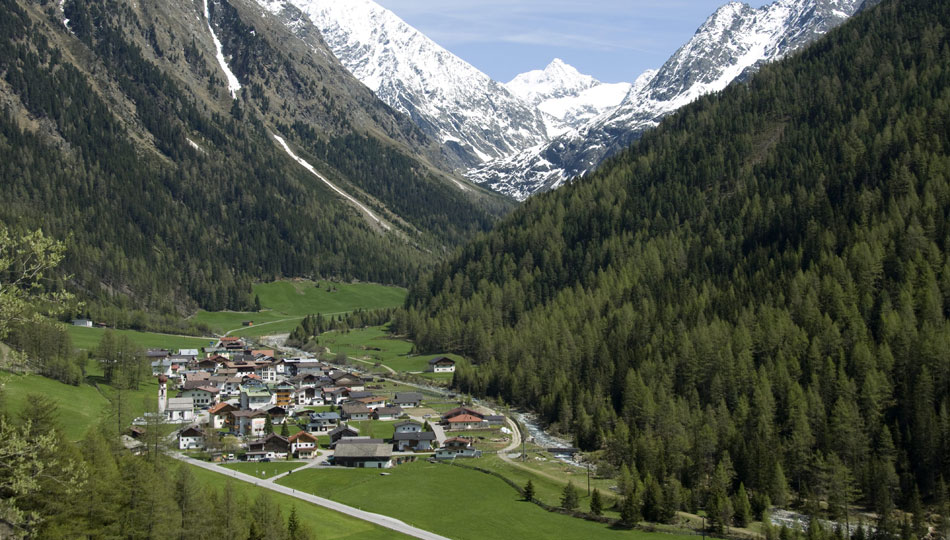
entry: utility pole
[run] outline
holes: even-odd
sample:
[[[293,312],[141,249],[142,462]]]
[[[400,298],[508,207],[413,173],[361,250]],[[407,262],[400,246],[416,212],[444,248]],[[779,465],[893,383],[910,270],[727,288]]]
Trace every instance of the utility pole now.
[[[590,474],[591,466],[589,461],[587,464],[587,486],[588,496],[592,495],[591,494],[591,487],[590,480],[591,482]]]

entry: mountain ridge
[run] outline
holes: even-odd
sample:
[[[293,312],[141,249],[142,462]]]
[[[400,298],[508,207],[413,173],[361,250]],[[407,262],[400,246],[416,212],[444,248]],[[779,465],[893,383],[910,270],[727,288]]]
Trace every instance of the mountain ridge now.
[[[466,174],[469,179],[522,201],[535,192],[557,188],[571,178],[590,172],[607,157],[627,146],[645,130],[654,127],[662,117],[706,93],[718,91],[764,63],[797,51],[853,14],[860,6],[861,0],[778,0],[757,10],[739,2],[731,2],[719,8],[698,28],[696,33],[654,73],[649,71],[641,76],[618,107],[590,120],[587,124],[557,137],[547,143],[470,169]],[[649,81],[643,85],[642,77],[649,77]]]

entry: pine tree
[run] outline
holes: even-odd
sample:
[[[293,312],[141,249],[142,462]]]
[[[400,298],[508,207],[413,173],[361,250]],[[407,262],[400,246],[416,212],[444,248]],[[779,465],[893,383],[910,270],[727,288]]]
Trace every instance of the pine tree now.
[[[535,489],[532,481],[529,479],[527,483],[524,488],[524,499],[527,501],[533,501],[535,494]]]
[[[265,437],[266,435],[274,433],[274,430],[271,416],[272,415],[268,414],[265,419],[264,433]]]
[[[282,424],[281,429],[280,435],[286,438],[290,436],[289,426],[288,421],[285,420]]]
[[[603,509],[603,505],[600,493],[598,489],[594,489],[591,496],[590,503],[590,513],[596,516],[602,515]]]
[[[751,521],[751,506],[743,483],[740,483],[739,487],[734,497],[734,522],[737,527],[746,527]]]
[[[579,499],[577,492],[572,482],[569,482],[562,492],[561,503],[561,507],[570,510],[574,510],[578,507]]]
[[[262,305],[259,297],[260,296],[255,294],[254,301],[254,309],[257,313],[258,312],[262,311]]]
[[[629,493],[624,498],[621,505],[620,518],[620,523],[627,527],[634,527],[641,519],[639,504],[634,493]]]

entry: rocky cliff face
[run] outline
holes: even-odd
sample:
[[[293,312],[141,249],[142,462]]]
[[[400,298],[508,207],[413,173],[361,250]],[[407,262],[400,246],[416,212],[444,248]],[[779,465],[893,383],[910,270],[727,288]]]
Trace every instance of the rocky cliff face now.
[[[264,8],[277,12],[291,5],[303,12],[321,32],[326,42],[346,68],[388,105],[408,115],[423,131],[444,144],[460,166],[470,166],[505,156],[547,140],[545,124],[541,114],[535,107],[515,96],[502,85],[438,45],[389,11],[369,0],[291,0],[287,1],[257,0]],[[291,23],[290,27],[296,34],[307,25]]]
[[[508,157],[491,161],[467,172],[469,179],[521,200],[537,192],[556,188],[569,179],[590,171],[608,157],[637,139],[643,131],[656,125],[663,117],[704,94],[720,90],[735,80],[743,78],[763,64],[780,58],[801,48],[851,16],[861,5],[861,0],[780,0],[758,9],[735,2],[727,4],[715,12],[697,31],[693,38],[682,47],[657,71],[643,74],[618,106],[551,140]]]

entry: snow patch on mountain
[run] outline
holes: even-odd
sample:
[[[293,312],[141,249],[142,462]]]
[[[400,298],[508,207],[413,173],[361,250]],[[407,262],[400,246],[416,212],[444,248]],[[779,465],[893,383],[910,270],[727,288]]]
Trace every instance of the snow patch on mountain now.
[[[627,94],[632,86],[628,83],[605,84],[588,75],[581,74],[577,69],[556,58],[543,70],[534,70],[519,75],[504,85],[510,92],[537,107],[543,113],[548,135],[554,137],[580,126],[594,117],[617,106]]]
[[[295,154],[283,138],[277,135],[273,135],[274,138],[287,155],[324,183],[332,190],[348,201],[367,216],[371,220],[387,231],[393,230],[388,223],[380,218],[373,212],[353,197],[338,187],[321,174],[308,162]]]
[[[619,105],[591,118],[581,126],[563,133],[549,142],[471,169],[465,174],[469,179],[521,200],[537,192],[556,188],[571,178],[590,172],[608,157],[632,143],[646,130],[656,126],[665,116],[705,94],[722,90],[731,82],[745,77],[764,63],[779,59],[801,48],[837,25],[857,11],[863,0],[779,0],[757,9],[733,1],[721,7],[698,29],[694,36],[657,71],[646,73],[639,78]]]
[[[265,9],[277,14],[288,3],[307,15],[321,32],[326,43],[347,69],[387,104],[411,117],[420,128],[452,148],[464,163],[471,165],[510,154],[548,140],[541,112],[508,91],[505,87],[443,48],[384,8],[369,0],[288,0],[284,2],[256,0]]]
[[[226,77],[229,91],[233,99],[237,99],[237,92],[241,90],[241,85],[238,79],[230,69],[223,53],[223,49],[222,44],[214,32],[211,22],[211,18],[208,4],[208,0],[204,0],[204,14],[208,29],[211,35],[216,51],[216,58]]]

